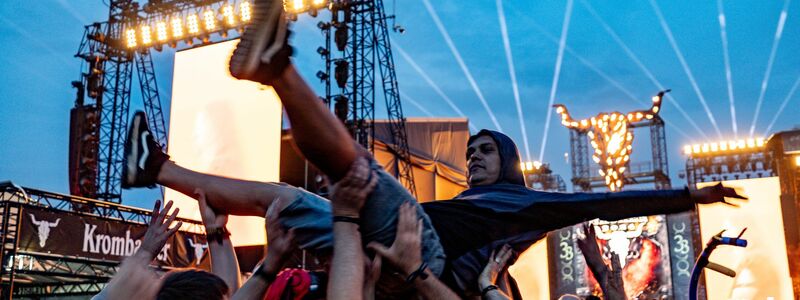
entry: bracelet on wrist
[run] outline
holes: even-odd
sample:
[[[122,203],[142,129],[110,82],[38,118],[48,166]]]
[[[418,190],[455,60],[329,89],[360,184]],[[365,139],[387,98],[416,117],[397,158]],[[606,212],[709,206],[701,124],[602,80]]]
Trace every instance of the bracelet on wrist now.
[[[219,244],[222,244],[224,240],[229,239],[231,234],[230,233],[226,228],[227,227],[220,227],[218,228],[207,228],[206,231],[206,238],[208,242],[212,242],[215,241]]]
[[[420,266],[414,271],[410,274],[408,276],[406,279],[406,283],[413,283],[413,281],[417,278],[419,278],[423,280],[427,279],[428,275],[429,274],[425,273],[425,272],[427,268],[427,264],[426,262],[422,262]]]
[[[495,285],[491,285],[487,286],[481,290],[481,296],[484,297],[485,297],[487,293],[493,290],[495,290],[499,289],[499,287]]]

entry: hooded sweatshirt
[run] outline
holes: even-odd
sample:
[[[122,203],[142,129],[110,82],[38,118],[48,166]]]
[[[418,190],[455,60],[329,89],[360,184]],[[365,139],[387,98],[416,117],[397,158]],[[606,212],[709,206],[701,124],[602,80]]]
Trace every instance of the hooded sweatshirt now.
[[[517,254],[523,252],[552,230],[598,218],[606,220],[615,220],[644,215],[676,213],[694,208],[694,203],[690,198],[687,190],[631,191],[612,193],[559,193],[535,191],[527,188],[520,167],[520,158],[516,145],[508,136],[498,132],[485,129],[470,137],[468,144],[481,136],[490,136],[497,145],[501,161],[500,176],[495,184],[470,187],[451,200],[429,202],[421,204],[438,234],[447,258],[447,266],[441,279],[462,296],[479,295],[477,279],[488,262],[491,251],[498,250],[505,244],[509,244]],[[511,288],[509,292],[514,299],[521,299],[513,279],[504,273]],[[515,261],[517,257],[511,257],[509,265]]]

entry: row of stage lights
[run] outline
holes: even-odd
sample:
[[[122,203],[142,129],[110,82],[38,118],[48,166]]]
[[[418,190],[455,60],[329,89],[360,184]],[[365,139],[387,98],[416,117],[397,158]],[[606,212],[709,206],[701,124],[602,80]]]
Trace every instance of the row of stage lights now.
[[[744,139],[701,144],[687,145],[684,146],[683,151],[685,155],[705,155],[709,154],[714,155],[723,154],[736,151],[751,151],[763,149],[765,145],[765,138],[758,138],[754,139]]]
[[[525,173],[532,172],[536,170],[540,170],[543,165],[541,162],[537,161],[529,161],[527,162],[521,162],[520,165],[521,170]]]
[[[252,19],[252,4],[248,1],[243,1],[237,5],[227,3],[215,10],[210,7],[203,8],[201,14],[191,13],[185,16],[174,16],[170,18],[165,18],[145,21],[138,24],[131,24],[124,30],[127,49],[145,48],[167,44],[174,48],[179,41],[185,41],[190,45],[195,37],[201,37],[204,42],[208,42],[210,34],[217,33],[225,36],[228,30],[236,28],[240,29]]]

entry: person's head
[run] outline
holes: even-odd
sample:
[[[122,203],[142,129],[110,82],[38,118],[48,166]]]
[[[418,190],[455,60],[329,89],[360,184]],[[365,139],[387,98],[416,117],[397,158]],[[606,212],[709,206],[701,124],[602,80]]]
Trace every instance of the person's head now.
[[[497,183],[505,183],[525,185],[523,176],[520,167],[520,158],[515,144],[509,137],[501,133],[484,129],[469,138],[468,142],[466,155],[468,171],[468,182],[471,187],[489,185]]]
[[[227,299],[229,288],[223,280],[217,276],[204,270],[194,269],[185,269],[181,270],[176,270],[166,273],[162,279],[162,285],[157,296],[156,300],[179,299],[199,300],[206,299]]]

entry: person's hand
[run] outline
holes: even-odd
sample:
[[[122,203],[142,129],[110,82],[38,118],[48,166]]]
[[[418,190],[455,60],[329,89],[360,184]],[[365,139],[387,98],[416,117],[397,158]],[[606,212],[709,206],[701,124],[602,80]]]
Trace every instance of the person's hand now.
[[[738,194],[736,190],[733,188],[723,186],[721,182],[713,186],[709,186],[696,190],[691,190],[690,193],[691,198],[697,203],[702,204],[710,204],[719,202],[733,206],[738,208],[738,205],[728,201],[724,198],[733,198],[746,200],[747,198]]]
[[[597,243],[596,239],[595,226],[587,222],[582,225],[582,230],[583,236],[579,235],[576,242],[579,248],[585,257],[594,258],[600,258],[601,256]]]
[[[199,205],[199,209],[201,214],[201,218],[204,224],[207,229],[223,228],[227,223],[228,219],[228,215],[224,214],[218,214],[209,206],[207,202],[205,193],[203,189],[198,188],[193,191],[198,196]]]
[[[148,255],[149,255],[151,261],[164,246],[166,242],[171,236],[177,232],[182,225],[181,220],[172,228],[168,227],[175,221],[180,208],[176,208],[173,212],[169,212],[173,204],[173,201],[168,201],[163,210],[160,210],[161,201],[157,200],[151,214],[151,219],[147,230],[143,238],[139,250]],[[170,217],[166,217],[168,213]]]
[[[400,206],[397,228],[396,238],[392,245],[388,248],[377,242],[371,242],[366,246],[378,255],[382,256],[385,260],[398,269],[408,275],[417,270],[422,263],[421,252],[422,220],[417,220],[417,214],[416,209],[411,203],[405,203]]]
[[[365,256],[365,271],[364,294],[364,299],[375,299],[375,286],[381,275],[382,259],[380,255],[376,255],[370,262],[369,257]]]
[[[142,261],[135,256],[131,256],[122,262],[118,272],[111,280],[103,291],[105,295],[104,299],[138,300],[145,299],[156,299],[158,293],[161,285],[160,280],[157,274],[148,268],[148,262]]]
[[[488,286],[496,283],[498,275],[506,269],[508,260],[512,255],[514,251],[512,249],[508,244],[506,244],[497,252],[493,250],[488,262],[482,272],[479,276],[478,281],[480,290]]]
[[[261,266],[268,269],[266,269],[269,274],[277,274],[283,265],[290,256],[292,252],[296,247],[294,238],[295,234],[294,229],[287,230],[279,223],[279,207],[285,207],[283,198],[276,198],[269,207],[265,217],[266,221],[267,241],[267,255],[264,264]]]
[[[360,217],[360,211],[369,195],[377,184],[377,175],[371,168],[367,159],[360,157],[354,160],[347,174],[338,182],[333,186],[331,196],[332,212],[334,216]]]

